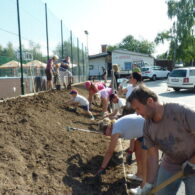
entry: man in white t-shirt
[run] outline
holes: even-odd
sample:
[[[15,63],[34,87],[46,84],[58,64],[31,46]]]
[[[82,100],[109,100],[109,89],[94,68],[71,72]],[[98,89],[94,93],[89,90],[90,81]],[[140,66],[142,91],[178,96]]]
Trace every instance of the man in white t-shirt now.
[[[123,98],[119,98],[117,94],[111,94],[109,98],[110,98],[110,103],[113,103],[113,112],[109,114],[106,115],[106,117],[109,117],[111,119],[115,119],[120,117],[121,115],[122,117],[123,109],[124,108],[126,104],[126,100]]]
[[[97,173],[97,177],[98,176],[104,173],[106,168],[107,167],[112,156],[116,146],[119,138],[123,138],[129,140],[136,138],[138,138],[136,141],[135,145],[136,149],[136,158],[138,169],[137,168],[137,173],[136,175],[128,174],[127,177],[129,179],[135,179],[143,182],[142,186],[144,185],[146,178],[146,166],[144,166],[146,161],[147,153],[143,146],[143,139],[139,139],[143,137],[144,118],[135,114],[130,114],[125,116],[124,116],[119,119],[115,121],[113,120],[105,119],[99,123],[99,129],[104,132],[105,136],[111,136],[111,140],[104,157],[104,159]]]
[[[93,114],[90,112],[89,107],[89,101],[83,96],[78,94],[77,90],[71,90],[71,92],[69,93],[72,97],[73,98],[65,103],[67,105],[75,106],[73,107],[78,107],[78,106],[82,108],[90,117],[91,120],[94,120]]]

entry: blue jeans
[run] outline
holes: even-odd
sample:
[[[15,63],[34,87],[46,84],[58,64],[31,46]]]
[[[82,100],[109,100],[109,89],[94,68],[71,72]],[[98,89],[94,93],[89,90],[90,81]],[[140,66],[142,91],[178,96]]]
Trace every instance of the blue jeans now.
[[[154,194],[156,195],[176,195],[182,181],[183,181],[185,185],[185,189],[186,195],[195,195],[195,176],[190,176],[188,177],[187,177],[179,179],[172,183],[167,186],[158,192]],[[157,181],[156,185],[158,185],[160,184],[167,179],[175,174],[175,171],[174,173],[169,171],[162,167],[160,167],[158,173]]]

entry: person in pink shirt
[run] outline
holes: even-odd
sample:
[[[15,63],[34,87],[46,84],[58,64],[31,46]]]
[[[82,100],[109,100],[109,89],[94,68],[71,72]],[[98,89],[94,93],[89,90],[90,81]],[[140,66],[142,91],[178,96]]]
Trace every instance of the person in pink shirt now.
[[[98,92],[100,96],[101,100],[102,110],[102,114],[104,117],[107,113],[109,101],[109,98],[110,96],[113,92],[112,88],[107,88],[103,89]]]
[[[105,84],[102,82],[100,82],[94,83],[90,81],[86,81],[85,83],[85,87],[88,91],[89,92],[88,99],[90,104],[90,106],[93,100],[94,95],[99,91],[103,89],[105,89]]]

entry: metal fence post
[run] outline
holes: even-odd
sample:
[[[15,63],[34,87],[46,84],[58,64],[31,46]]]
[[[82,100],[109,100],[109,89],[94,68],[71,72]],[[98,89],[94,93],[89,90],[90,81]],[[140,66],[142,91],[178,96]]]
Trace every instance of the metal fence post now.
[[[62,51],[61,55],[62,60],[64,56],[64,48],[63,35],[63,23],[61,19],[61,46],[62,48],[60,49],[62,50],[61,53]]]
[[[79,83],[81,81],[80,74],[80,58],[79,51],[80,53],[79,44],[79,39],[77,37],[77,53],[78,65],[78,69],[79,67],[78,71],[79,77]]]
[[[88,58],[88,50],[86,46],[85,49],[85,69],[87,73]],[[89,76],[90,75],[85,74],[87,75],[85,75],[88,80]],[[89,68],[89,67],[88,66],[88,68]]]
[[[19,43],[20,60],[21,68],[21,94],[24,95],[25,93],[24,89],[24,85],[23,70],[23,63],[22,52],[22,48],[21,35],[20,20],[20,15],[19,4],[19,0],[17,0],[17,12],[18,26]]]
[[[49,42],[48,29],[48,24],[47,11],[47,5],[45,2],[45,14],[46,28],[46,35],[47,49],[47,60],[49,60]]]
[[[82,54],[83,68],[83,80],[84,82],[84,77],[85,69],[84,65],[85,65],[84,52],[84,47],[82,42]]]
[[[73,72],[73,44],[72,35],[72,31],[70,31],[70,35],[71,47],[71,55],[72,69],[72,74]]]

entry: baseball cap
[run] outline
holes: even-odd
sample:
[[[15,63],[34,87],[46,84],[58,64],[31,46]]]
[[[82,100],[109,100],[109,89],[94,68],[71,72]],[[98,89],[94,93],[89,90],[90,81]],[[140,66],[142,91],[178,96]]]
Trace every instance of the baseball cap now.
[[[71,90],[69,94],[78,94],[77,90]]]

